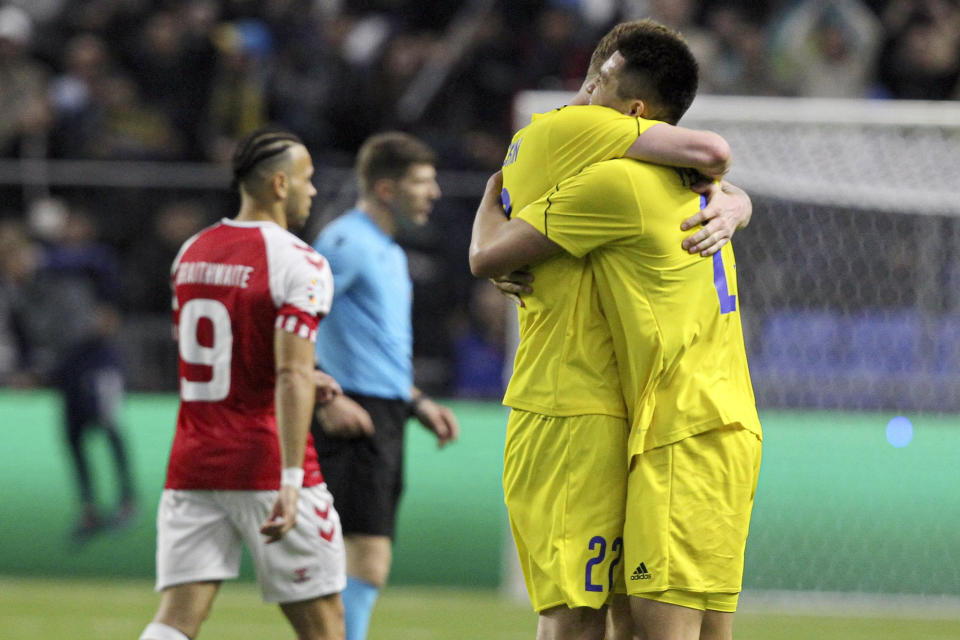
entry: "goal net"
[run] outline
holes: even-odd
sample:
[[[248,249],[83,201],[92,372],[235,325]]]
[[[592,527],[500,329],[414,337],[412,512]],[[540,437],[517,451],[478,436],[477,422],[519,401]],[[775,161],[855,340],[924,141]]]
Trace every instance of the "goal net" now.
[[[755,204],[752,223],[735,237],[742,315],[752,378],[765,431],[764,457],[748,547],[744,587],[756,603],[785,592],[792,606],[830,602],[842,606],[865,594],[891,612],[890,596],[915,609],[918,601],[960,604],[960,532],[946,524],[960,518],[955,471],[960,462],[960,163],[960,104],[699,96],[681,125],[715,131],[728,139],[734,155],[729,180],[747,190]],[[531,113],[547,111],[565,103],[571,94],[529,91],[516,97],[515,125],[526,125]],[[888,558],[904,558],[906,563],[892,569]]]

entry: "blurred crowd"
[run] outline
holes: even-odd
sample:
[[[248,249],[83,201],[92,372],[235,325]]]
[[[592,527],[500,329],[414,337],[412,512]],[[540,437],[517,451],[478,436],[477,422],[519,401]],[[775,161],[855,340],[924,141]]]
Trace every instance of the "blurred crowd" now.
[[[229,154],[236,136],[270,119],[298,131],[310,146],[348,157],[371,132],[394,127],[413,129],[436,144],[454,166],[496,166],[510,123],[511,97],[520,89],[574,89],[580,84],[594,43],[615,21],[651,17],[683,32],[702,65],[702,93],[897,98],[944,100],[960,98],[960,4],[955,0],[713,0],[475,0],[460,2],[426,0],[8,0],[0,12],[0,155],[19,156],[32,135],[44,134],[41,153],[57,158],[220,160]]]
[[[225,162],[238,136],[271,120],[299,132],[321,165],[349,167],[358,144],[373,132],[394,128],[416,133],[439,151],[441,168],[486,172],[499,168],[512,128],[512,98],[519,89],[577,89],[597,39],[618,21],[651,17],[684,33],[702,67],[701,93],[892,99],[960,100],[960,0],[527,0],[8,0],[0,3],[0,158]],[[87,224],[82,243],[98,245],[96,267],[76,267],[98,282],[117,281],[123,292],[109,303],[125,314],[167,312],[166,272],[180,242],[214,218],[231,214],[232,200],[180,194],[53,189],[54,200],[28,198],[19,184],[0,183],[0,217],[4,257],[0,279],[0,312],[23,299],[15,294],[30,277],[50,276],[51,248],[81,241],[70,232],[77,219]],[[480,319],[496,316],[501,300],[473,287],[463,257],[469,232],[463,222],[474,203],[453,203],[459,223],[443,228],[444,207],[437,207],[441,230],[407,240],[426,260],[411,259],[415,279],[431,300],[418,310],[425,335],[446,335],[445,346],[426,345],[441,361],[466,352],[462,374],[454,361],[438,379],[468,395],[497,395],[502,329]],[[0,316],[0,377],[7,342],[22,340],[23,327],[3,326]],[[7,252],[20,242],[35,243],[36,252]],[[473,385],[481,360],[490,371],[482,383]]]

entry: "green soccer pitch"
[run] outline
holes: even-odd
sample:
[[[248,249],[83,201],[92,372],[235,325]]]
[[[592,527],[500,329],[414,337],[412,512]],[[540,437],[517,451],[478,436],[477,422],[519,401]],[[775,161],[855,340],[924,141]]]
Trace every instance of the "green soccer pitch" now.
[[[761,411],[765,431],[764,456],[747,554],[744,604],[752,602],[751,593],[789,594],[852,593],[960,602],[960,416],[909,415],[913,437],[905,447],[890,444],[887,426],[897,413],[788,412]],[[69,543],[68,533],[76,515],[76,497],[59,422],[59,401],[49,392],[0,391],[3,443],[0,452],[0,577],[151,579],[153,572],[155,507],[162,485],[177,406],[176,397],[164,394],[132,394],[125,404],[123,418],[142,507],[130,530],[107,533],[78,548]],[[496,589],[504,580],[507,532],[500,480],[506,411],[494,403],[452,402],[462,424],[462,440],[440,451],[424,429],[411,425],[408,442],[405,497],[402,504],[391,585],[400,586]],[[95,454],[94,472],[102,501],[114,500],[113,476],[103,439],[95,435],[89,443]]]
[[[147,581],[116,580],[9,578],[0,580],[0,620],[4,640],[35,640],[39,638],[68,638],[72,640],[135,639],[154,613],[157,599]],[[536,617],[526,606],[500,597],[494,591],[447,587],[421,587],[402,586],[386,588],[374,611],[368,640],[528,640],[535,635]],[[927,640],[955,640],[959,620],[885,617],[806,616],[739,613],[735,625],[736,640],[900,640],[911,637]],[[249,583],[225,584],[199,637],[205,640],[256,640],[293,637],[277,607],[262,604],[254,586]]]

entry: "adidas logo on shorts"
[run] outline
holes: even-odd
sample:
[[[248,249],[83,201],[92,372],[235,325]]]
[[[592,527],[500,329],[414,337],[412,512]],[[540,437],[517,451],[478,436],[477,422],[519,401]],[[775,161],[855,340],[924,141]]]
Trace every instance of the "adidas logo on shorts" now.
[[[651,579],[652,575],[648,571],[645,565],[642,561],[630,577],[630,580],[634,581],[637,580],[642,580]]]

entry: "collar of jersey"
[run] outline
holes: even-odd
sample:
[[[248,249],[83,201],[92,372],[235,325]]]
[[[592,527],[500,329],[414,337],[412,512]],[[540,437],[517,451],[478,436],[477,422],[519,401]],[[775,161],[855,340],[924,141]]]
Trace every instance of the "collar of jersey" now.
[[[379,236],[392,242],[396,241],[380,228],[367,212],[361,209],[354,208],[347,211],[345,215],[353,215],[364,222],[366,224]]]
[[[238,221],[234,219],[226,218],[222,218],[221,223],[229,226],[244,227],[250,227],[279,226],[276,222],[270,221]]]

